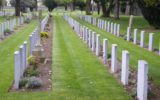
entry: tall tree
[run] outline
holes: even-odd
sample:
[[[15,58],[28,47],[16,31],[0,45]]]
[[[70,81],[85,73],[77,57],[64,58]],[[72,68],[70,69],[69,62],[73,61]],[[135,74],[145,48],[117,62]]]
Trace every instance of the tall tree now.
[[[114,0],[108,0],[110,1],[106,0],[100,0],[100,1],[102,8],[103,15],[101,16],[106,17],[110,17],[110,13],[112,9],[114,6],[113,2],[114,4]]]
[[[20,4],[20,0],[15,0],[15,10],[16,16],[20,16],[20,6],[21,8]]]
[[[94,0],[94,1],[97,5],[97,12],[99,16],[100,13],[100,4],[99,0]]]
[[[114,11],[115,9],[114,13],[114,17],[115,19],[119,19],[119,0],[115,0],[115,7]]]
[[[158,0],[136,0],[138,5],[139,5],[140,8],[144,17],[149,23],[151,25],[158,29],[160,29],[160,1]]]
[[[86,14],[89,15],[91,14],[91,0],[86,0]]]
[[[47,7],[49,12],[52,12],[53,9],[57,7],[57,4],[55,0],[44,0],[43,4]]]

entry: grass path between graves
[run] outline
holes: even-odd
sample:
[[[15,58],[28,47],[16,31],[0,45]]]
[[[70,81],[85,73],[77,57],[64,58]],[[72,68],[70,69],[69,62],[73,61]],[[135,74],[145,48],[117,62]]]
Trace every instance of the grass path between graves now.
[[[31,93],[27,92],[23,93],[3,93],[0,97],[0,98],[4,98],[7,100],[132,100],[132,99],[123,88],[117,81],[106,69],[97,58],[79,38],[76,34],[69,26],[64,20],[61,16],[57,15],[59,16],[54,16],[54,25],[53,46],[53,57],[52,72],[53,70],[52,79],[52,84],[53,86],[52,91],[46,92],[37,92]]]
[[[160,74],[160,56],[156,55],[153,53],[146,50],[145,49],[135,45],[133,43],[125,41],[124,39],[114,36],[114,35],[100,29],[95,26],[92,25],[86,22],[85,22],[74,16],[71,16],[83,25],[87,26],[90,29],[96,32],[96,33],[101,34],[101,45],[102,43],[102,39],[107,38],[109,41],[109,52],[111,52],[111,44],[118,44],[118,58],[121,59],[121,56],[122,50],[128,50],[130,53],[130,64],[133,69],[137,70],[138,60],[146,60],[148,62],[149,66],[149,76],[153,78],[154,83],[157,83],[155,84],[160,85],[160,78],[159,80]]]
[[[13,64],[14,52],[19,49],[17,48],[22,44],[23,44],[24,41],[28,40],[29,36],[29,34],[31,34],[36,27],[38,23],[34,20],[35,21],[31,21],[33,22],[29,24],[24,24],[23,27],[20,28],[20,30],[16,31],[17,32],[13,34],[9,37],[4,40],[5,41],[0,42],[0,78],[1,76],[0,81],[0,94],[6,92],[7,92],[7,91],[11,85],[13,81],[14,73],[13,75],[14,71],[14,65],[13,67],[14,63]]]

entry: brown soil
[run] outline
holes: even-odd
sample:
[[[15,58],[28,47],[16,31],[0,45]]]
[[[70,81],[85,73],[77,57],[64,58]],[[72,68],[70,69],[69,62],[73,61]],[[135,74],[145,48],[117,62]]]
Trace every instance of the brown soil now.
[[[40,78],[42,81],[42,86],[40,88],[34,89],[28,89],[24,88],[17,90],[13,89],[13,84],[10,90],[8,91],[13,92],[22,91],[26,92],[25,91],[29,92],[44,91],[50,91],[52,88],[52,82],[51,78],[52,72],[52,39],[53,27],[52,18],[50,18],[46,27],[45,26],[45,31],[49,33],[49,37],[47,39],[43,38],[41,41],[41,43],[44,49],[45,57],[45,61],[41,63],[38,64],[38,68],[37,69],[39,73],[38,78]]]

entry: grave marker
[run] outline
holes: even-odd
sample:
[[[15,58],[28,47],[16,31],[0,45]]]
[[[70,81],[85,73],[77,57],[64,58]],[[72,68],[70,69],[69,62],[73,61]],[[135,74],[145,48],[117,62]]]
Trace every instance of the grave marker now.
[[[122,51],[122,66],[121,77],[121,81],[123,85],[128,85],[129,71],[129,52],[125,50],[126,51]]]
[[[103,63],[106,64],[107,62],[108,49],[108,39],[104,39],[103,42]]]
[[[139,60],[138,63],[138,70],[137,85],[137,98],[140,100],[147,100],[148,88],[148,63],[147,62],[143,60]]]
[[[118,47],[117,49],[117,44],[112,44],[112,51],[111,64],[111,70],[114,74],[117,70],[117,51]]]
[[[143,49],[144,45],[144,37],[145,31],[141,31],[140,44],[140,45]]]
[[[153,50],[153,48],[154,36],[153,38],[154,33],[150,33],[149,36],[149,43],[148,50],[151,51]]]
[[[97,34],[96,39],[96,55],[99,56],[100,54],[100,34]]]

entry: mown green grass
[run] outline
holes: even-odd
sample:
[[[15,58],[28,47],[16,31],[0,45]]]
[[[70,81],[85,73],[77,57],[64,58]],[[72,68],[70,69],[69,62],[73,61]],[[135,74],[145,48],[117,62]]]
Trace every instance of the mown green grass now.
[[[94,31],[98,34],[101,34],[102,39],[101,39],[101,43],[102,45],[102,41],[103,38],[107,38],[109,41],[109,51],[111,51],[111,44],[118,44],[118,57],[121,61],[121,56],[122,50],[128,50],[130,53],[130,64],[132,68],[132,69],[137,70],[137,66],[138,60],[146,60],[148,62],[149,66],[149,76],[153,78],[154,83],[160,85],[160,78],[159,80],[160,74],[159,75],[160,71],[160,56],[157,55],[153,53],[146,50],[145,49],[135,45],[133,43],[125,41],[124,39],[117,37],[112,34],[108,33],[107,32],[100,29],[95,26],[92,25],[86,22],[85,22],[74,16],[71,16],[78,21],[83,25],[87,26],[88,28],[93,30]]]
[[[16,92],[18,93],[7,93],[6,89],[4,89],[3,93],[1,93],[0,97],[4,100],[29,100],[27,99],[34,100],[130,100],[132,99],[118,82],[108,71],[101,63],[97,58],[79,38],[71,29],[61,16],[57,15],[59,16],[54,16],[54,25],[53,46],[53,59],[52,72],[53,70],[52,77],[52,84],[53,86],[51,91],[47,92],[39,92],[27,93],[29,92],[22,93]]]
[[[151,26],[150,26],[146,20],[141,16],[134,16],[134,19],[132,29],[132,34],[131,34],[133,38],[133,34],[134,34],[133,32],[136,27],[138,30],[138,40],[140,40],[140,32],[143,30],[145,30],[146,34],[145,32],[145,44],[148,45],[149,37],[149,33],[155,33],[154,36],[154,48],[159,48],[160,36],[160,28],[159,30],[155,29]],[[113,16],[112,14],[110,18],[107,18],[101,17],[101,13],[99,16],[98,14],[94,12],[93,15],[90,15],[97,18],[104,19],[104,20],[120,24],[121,26],[120,25],[120,30],[121,34],[125,34],[125,36],[127,32],[127,28],[129,24],[129,18],[131,17],[124,15],[120,15],[120,19],[119,20],[115,20],[113,17]],[[81,12],[77,11],[70,13],[76,15],[77,15],[77,13],[81,14]],[[83,11],[82,14],[85,14]]]
[[[0,55],[1,53],[0,59],[1,63],[0,61],[0,78],[1,76],[0,81],[0,94],[6,92],[7,92],[13,81],[14,73],[13,75],[14,71],[14,67],[13,64],[14,52],[19,49],[17,48],[26,40],[28,40],[29,36],[36,27],[37,23],[37,21],[33,21],[33,22],[27,25],[23,25],[25,26],[23,27],[17,32],[8,38],[1,42],[0,43]]]

